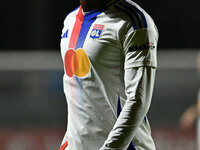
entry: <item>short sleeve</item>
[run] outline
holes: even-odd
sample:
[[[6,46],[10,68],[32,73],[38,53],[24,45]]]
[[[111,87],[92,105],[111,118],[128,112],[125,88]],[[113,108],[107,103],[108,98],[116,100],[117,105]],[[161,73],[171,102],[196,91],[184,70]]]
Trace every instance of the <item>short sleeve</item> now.
[[[125,36],[125,38],[123,44],[123,48],[125,56],[125,66],[124,64],[125,69],[136,67],[140,67],[144,66],[149,67],[157,67],[157,47],[158,37],[158,33],[156,29],[147,29],[149,28],[134,30],[131,28]]]

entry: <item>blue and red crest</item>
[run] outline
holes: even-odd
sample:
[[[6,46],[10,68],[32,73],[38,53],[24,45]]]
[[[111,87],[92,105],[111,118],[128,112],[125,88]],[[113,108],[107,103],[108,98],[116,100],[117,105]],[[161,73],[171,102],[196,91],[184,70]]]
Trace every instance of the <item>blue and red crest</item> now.
[[[95,24],[90,35],[91,38],[96,39],[94,38],[99,38],[101,34],[104,27],[104,25],[99,24]]]

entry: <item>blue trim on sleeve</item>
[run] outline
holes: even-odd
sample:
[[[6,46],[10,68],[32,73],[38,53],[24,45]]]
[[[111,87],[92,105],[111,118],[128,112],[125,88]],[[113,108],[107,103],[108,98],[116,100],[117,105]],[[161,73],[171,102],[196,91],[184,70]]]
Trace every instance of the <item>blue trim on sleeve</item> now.
[[[142,19],[144,24],[144,28],[148,28],[147,21],[145,16],[144,13],[135,6],[131,4],[126,1],[122,1],[126,4],[127,4],[130,9],[135,12],[136,11],[140,14],[141,18]]]
[[[130,12],[133,12],[136,17],[137,21],[139,25],[139,28],[142,28],[142,24],[139,14],[138,15],[137,11],[134,10]],[[123,6],[126,10],[127,7],[124,3],[120,2],[120,6]]]
[[[120,11],[124,12],[130,19],[134,30],[136,29],[136,25],[134,20],[132,16],[128,11],[124,10],[123,10],[117,6],[114,7]]]
[[[134,6],[132,6],[136,8],[134,9],[137,9],[141,15],[144,21],[145,28],[148,28],[147,21],[145,16],[143,12],[138,9],[138,8]]]
[[[118,99],[117,112],[117,116],[118,118],[122,110],[121,106],[120,97],[118,94]],[[131,142],[127,150],[136,150],[136,149],[133,143]]]
[[[118,96],[118,100],[117,111],[117,116],[118,118],[120,114],[122,109],[121,107],[120,96]]]
[[[127,150],[136,150],[136,149],[132,142],[131,142]]]

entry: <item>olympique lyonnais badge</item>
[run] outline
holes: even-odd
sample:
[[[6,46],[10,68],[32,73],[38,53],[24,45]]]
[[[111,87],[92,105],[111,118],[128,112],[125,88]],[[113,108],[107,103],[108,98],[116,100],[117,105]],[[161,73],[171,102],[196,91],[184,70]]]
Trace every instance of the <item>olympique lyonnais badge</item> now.
[[[91,38],[96,39],[94,38],[99,38],[101,34],[104,27],[104,25],[99,24],[95,24],[90,35]]]

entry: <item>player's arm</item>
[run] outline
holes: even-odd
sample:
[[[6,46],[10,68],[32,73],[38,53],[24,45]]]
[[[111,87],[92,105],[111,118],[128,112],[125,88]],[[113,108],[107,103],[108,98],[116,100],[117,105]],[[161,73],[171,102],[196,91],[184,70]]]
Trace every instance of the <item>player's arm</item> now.
[[[126,95],[127,95],[127,99],[125,104],[120,115],[117,120],[113,128],[103,146],[100,150],[127,150],[128,147],[136,133],[139,126],[140,126],[146,115],[150,106],[152,96],[155,77],[156,67],[156,48],[158,37],[157,33],[158,32],[146,29],[135,31],[128,31],[126,38],[124,42],[125,56],[125,62],[124,69],[125,75],[124,75]],[[142,46],[150,42],[154,44],[154,47]]]
[[[126,81],[126,86],[127,98],[126,102],[118,119],[113,129],[110,133],[109,136],[101,150],[127,150],[127,148],[131,142],[137,131],[137,129],[140,125],[146,115],[150,105],[151,101],[152,94],[156,69],[155,68],[147,67],[141,67],[137,68],[128,69],[125,71]],[[129,75],[132,74],[132,76]]]
[[[187,130],[192,128],[194,124],[196,119],[198,119],[198,118],[200,115],[200,91],[197,98],[196,104],[193,105],[187,108],[183,113],[180,120],[180,128],[183,130]]]

